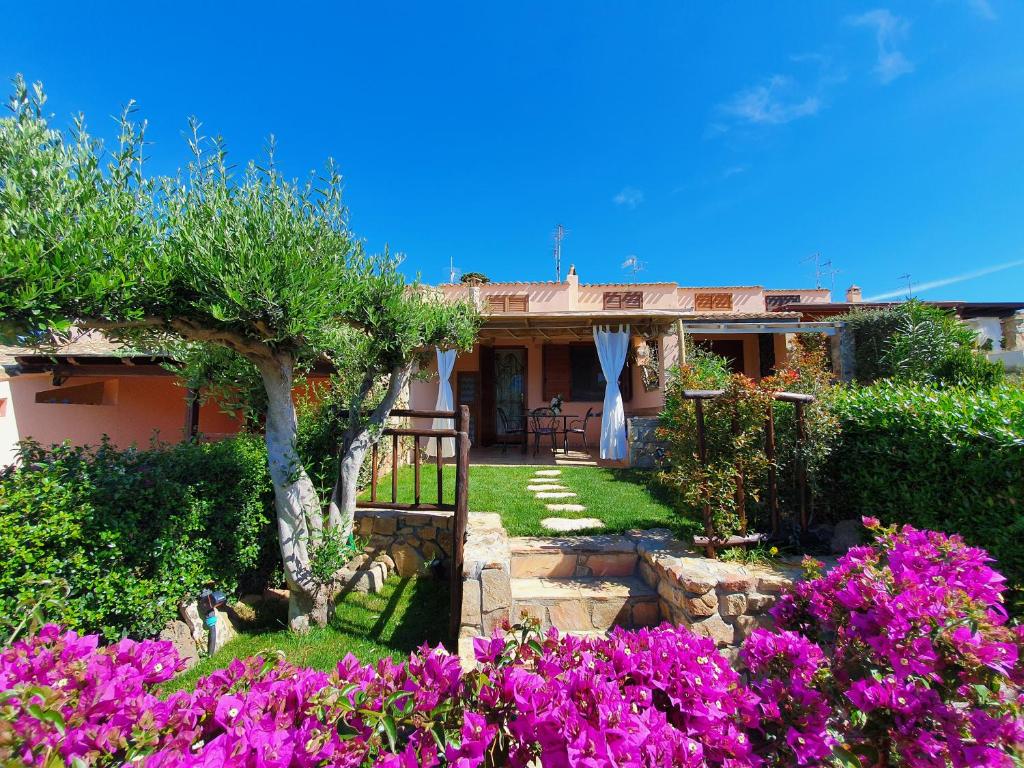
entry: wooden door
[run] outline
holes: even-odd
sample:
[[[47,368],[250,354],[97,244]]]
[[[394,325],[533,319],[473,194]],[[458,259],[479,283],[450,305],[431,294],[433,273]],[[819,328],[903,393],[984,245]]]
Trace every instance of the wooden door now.
[[[489,446],[494,444],[496,440],[495,388],[494,383],[495,358],[493,346],[481,346],[479,350],[480,394],[480,445]]]
[[[461,372],[457,373],[456,411],[460,405],[468,405],[470,415],[469,426],[469,436],[471,445],[477,444],[477,431],[481,426],[480,375],[475,372]]]

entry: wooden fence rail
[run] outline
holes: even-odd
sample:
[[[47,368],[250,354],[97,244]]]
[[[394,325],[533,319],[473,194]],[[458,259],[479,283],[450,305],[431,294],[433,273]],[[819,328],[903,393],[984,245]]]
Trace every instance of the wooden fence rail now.
[[[801,532],[806,532],[808,525],[807,472],[803,449],[806,443],[804,406],[815,401],[814,395],[786,392],[776,392],[773,396],[773,401],[794,403],[796,428],[797,490],[800,526]],[[736,504],[740,520],[740,535],[725,540],[715,537],[710,504],[706,503],[703,510],[705,535],[693,538],[698,546],[703,546],[708,557],[715,558],[717,547],[756,543],[762,539],[760,535],[749,535],[747,530],[745,477],[741,467],[735,479]],[[776,434],[773,402],[770,401],[764,429],[765,437],[764,451],[769,464],[768,473],[768,504],[771,516],[772,538],[779,536],[781,523],[778,499],[778,482],[776,464]],[[682,398],[694,401],[697,430],[698,460],[705,466],[708,460],[704,406],[705,401],[717,398],[725,394],[725,390],[683,390]],[[731,428],[734,435],[738,435],[740,430],[738,411],[734,411],[731,422]]]
[[[468,514],[469,465],[469,407],[463,404],[457,411],[396,409],[391,412],[392,417],[407,418],[452,419],[455,428],[447,429],[404,427],[384,427],[381,441],[391,437],[391,477],[390,500],[380,500],[379,495],[379,441],[371,449],[370,500],[357,503],[363,508],[409,511],[449,511],[453,513],[452,532],[452,550],[450,554],[450,631],[453,642],[457,639],[461,619],[464,549]],[[414,483],[412,503],[398,501],[399,441],[401,437],[414,437],[413,463]],[[421,440],[429,441],[436,440],[435,461],[437,503],[422,503]],[[443,442],[447,438],[455,441],[455,478],[454,503],[444,502],[443,453]],[[342,411],[338,416],[348,419],[348,411]]]

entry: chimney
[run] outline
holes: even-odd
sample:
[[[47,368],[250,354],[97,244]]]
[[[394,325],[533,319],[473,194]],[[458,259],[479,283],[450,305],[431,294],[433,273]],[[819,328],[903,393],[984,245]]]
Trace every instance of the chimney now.
[[[859,303],[863,301],[861,288],[855,285],[851,285],[846,292],[846,302],[851,303]]]

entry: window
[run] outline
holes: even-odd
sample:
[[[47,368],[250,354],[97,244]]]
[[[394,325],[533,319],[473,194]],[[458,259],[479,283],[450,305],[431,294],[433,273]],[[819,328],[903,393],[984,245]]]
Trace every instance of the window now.
[[[117,405],[117,381],[109,381],[60,387],[35,393],[35,402],[41,404]]]
[[[801,301],[801,296],[797,294],[775,294],[773,295],[766,295],[765,299],[766,309],[771,310],[778,309],[789,304],[799,304]]]
[[[732,293],[697,293],[695,296],[695,309],[698,311],[731,311],[733,307]]]
[[[606,382],[601,369],[596,347],[593,343],[575,343],[571,344],[545,344],[543,348],[543,398],[549,402],[555,395],[561,395],[568,402],[600,402],[604,398]],[[628,356],[619,381],[624,402],[632,399],[632,379],[630,362]]]
[[[489,295],[487,298],[487,309],[492,313],[522,312],[523,313],[527,312],[529,304],[527,294],[511,294],[507,295]]]
[[[603,292],[603,306],[605,310],[638,309],[643,309],[643,293],[639,291]]]

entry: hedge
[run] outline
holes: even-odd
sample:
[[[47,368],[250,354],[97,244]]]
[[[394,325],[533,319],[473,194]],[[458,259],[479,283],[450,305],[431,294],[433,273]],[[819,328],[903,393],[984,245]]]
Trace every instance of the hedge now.
[[[830,473],[833,480],[829,501],[836,518],[857,518],[866,513],[890,522],[962,534],[969,543],[985,548],[998,560],[998,566],[1016,588],[1011,598],[1019,609],[1024,602],[1020,588],[1024,581],[1024,434],[1024,389],[1004,386],[987,391],[972,391],[956,388],[941,389],[882,381],[868,387],[837,388],[834,403],[840,422],[840,436],[830,458]]]
[[[59,446],[47,449],[31,444],[23,445],[20,463],[0,476],[0,616],[13,617],[19,612],[19,602],[38,593],[45,582],[65,583],[69,593],[50,618],[78,631],[99,633],[108,639],[154,636],[176,612],[178,601],[210,583],[228,591],[264,581],[279,561],[265,451],[259,437],[241,436],[215,443],[187,443],[162,449],[118,451],[107,442],[94,449]]]

